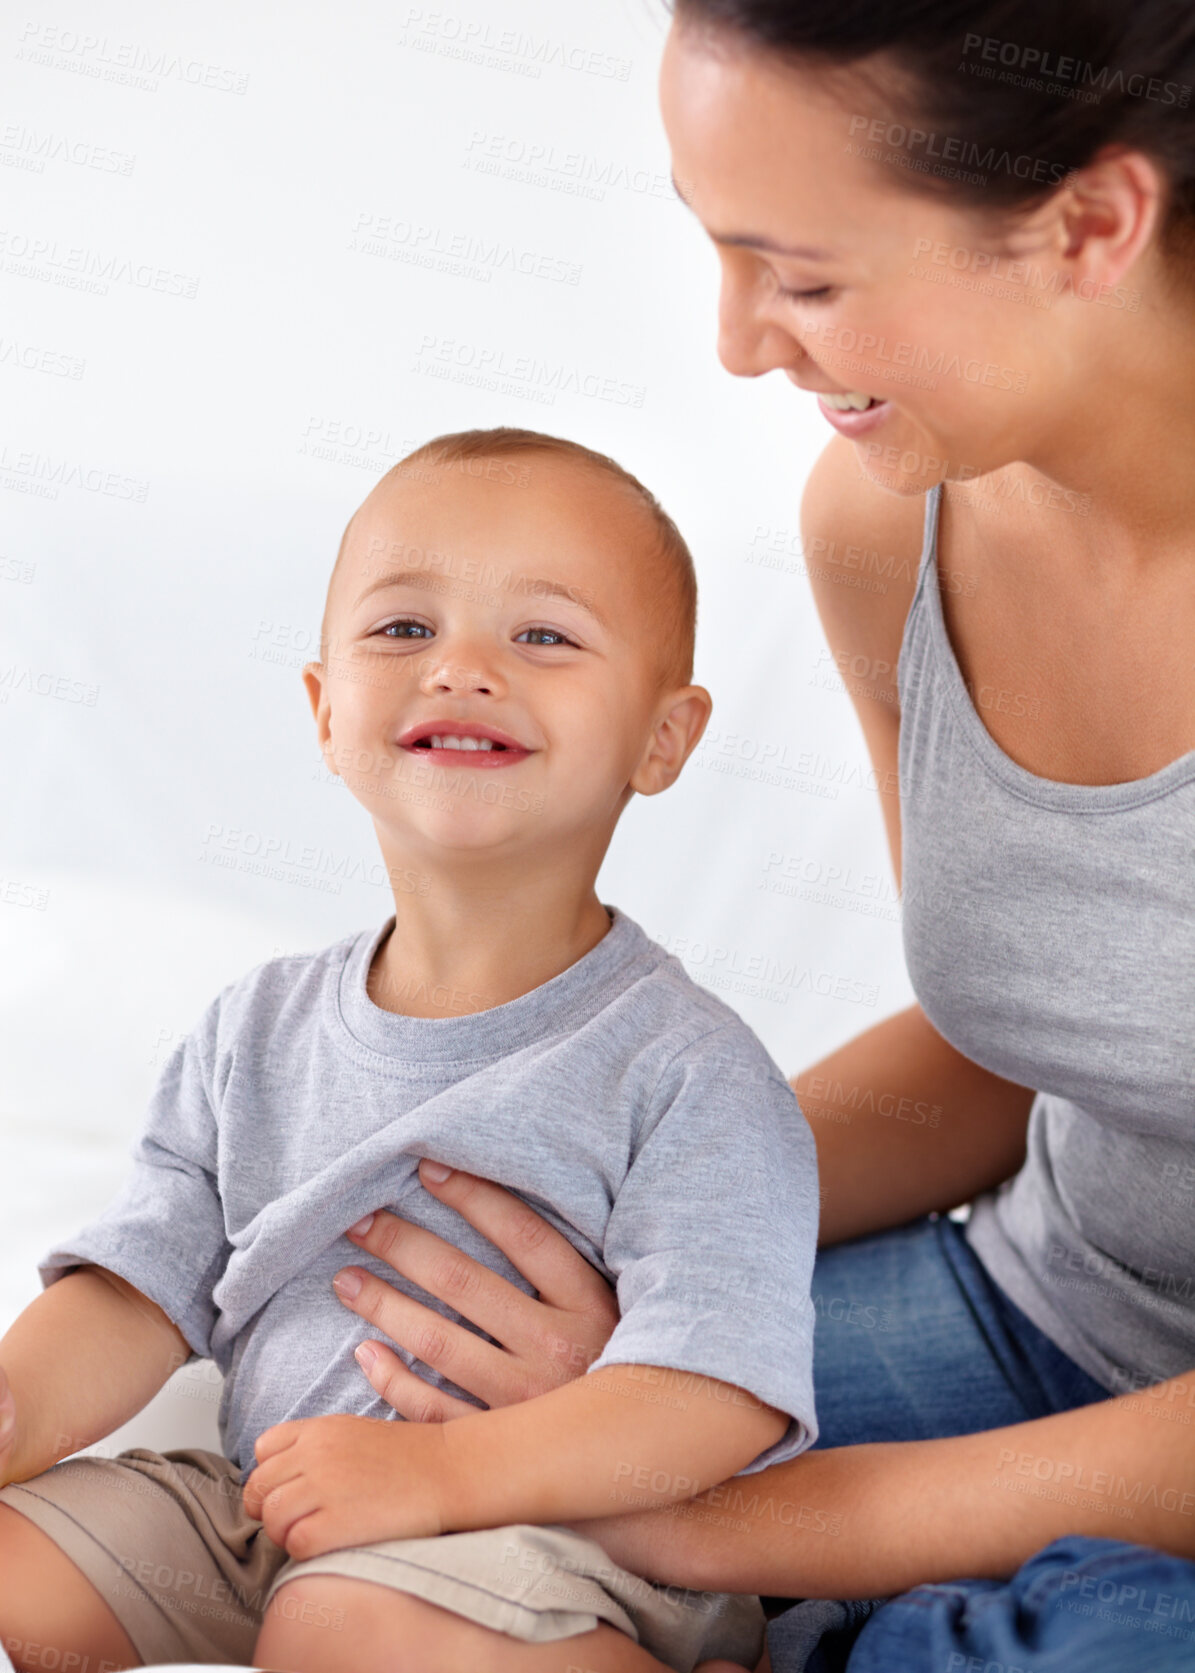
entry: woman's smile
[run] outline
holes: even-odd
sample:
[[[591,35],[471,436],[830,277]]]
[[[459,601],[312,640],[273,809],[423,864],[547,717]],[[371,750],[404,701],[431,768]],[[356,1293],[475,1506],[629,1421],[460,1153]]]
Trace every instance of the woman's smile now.
[[[891,410],[891,403],[885,398],[871,398],[871,404],[863,409],[847,410],[838,409],[828,404],[826,397],[818,395],[817,402],[819,409],[830,424],[840,433],[852,439],[872,432],[887,419]]]

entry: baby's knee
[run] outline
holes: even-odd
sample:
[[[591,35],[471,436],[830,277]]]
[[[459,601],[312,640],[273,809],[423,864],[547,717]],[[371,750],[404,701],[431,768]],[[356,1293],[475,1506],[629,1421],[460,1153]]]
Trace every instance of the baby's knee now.
[[[346,1631],[352,1632],[360,1623],[349,1621],[352,1599],[348,1594],[354,1583],[333,1575],[309,1575],[281,1585],[268,1602],[254,1652],[254,1665],[294,1668],[296,1673],[334,1666],[342,1659],[336,1652],[342,1650]]]
[[[398,1595],[372,1582],[333,1574],[309,1574],[282,1584],[269,1601],[254,1651],[253,1666],[288,1669],[292,1673],[341,1673],[349,1665],[367,1672],[372,1654],[381,1658],[376,1665],[398,1666],[393,1660],[394,1644],[405,1639],[398,1616],[429,1608],[416,1599]]]
[[[18,1673],[111,1673],[140,1665],[141,1659],[109,1606],[91,1582],[44,1531],[7,1502],[0,1502],[0,1644]]]

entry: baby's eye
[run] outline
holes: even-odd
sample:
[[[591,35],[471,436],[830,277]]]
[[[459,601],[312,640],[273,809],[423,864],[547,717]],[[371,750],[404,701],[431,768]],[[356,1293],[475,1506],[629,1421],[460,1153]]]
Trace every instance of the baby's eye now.
[[[557,630],[541,627],[532,627],[517,636],[518,640],[525,640],[529,643],[550,644],[566,644],[572,645],[576,643]],[[527,635],[539,636],[534,638],[526,638]]]
[[[407,638],[416,637],[422,634],[431,635],[432,631],[426,624],[410,619],[400,619],[386,624],[377,630],[377,634],[394,638]],[[407,633],[405,629],[414,629],[414,633]],[[391,630],[400,630],[395,632]]]

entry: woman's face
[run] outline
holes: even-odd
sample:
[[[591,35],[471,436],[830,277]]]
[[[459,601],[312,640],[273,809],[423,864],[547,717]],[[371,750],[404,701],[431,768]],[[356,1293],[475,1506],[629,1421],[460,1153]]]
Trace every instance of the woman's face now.
[[[920,493],[944,478],[970,477],[1034,455],[1036,442],[1057,433],[1075,396],[1073,377],[1118,303],[1114,296],[1065,294],[1065,285],[1092,284],[1081,261],[1065,254],[1055,198],[1018,230],[1016,246],[1001,246],[982,217],[906,191],[873,158],[893,148],[871,137],[888,127],[862,93],[852,94],[769,56],[674,24],[663,57],[659,93],[678,188],[715,243],[722,270],[717,353],[730,373],[751,377],[779,367],[802,390],[869,395],[886,403],[872,414],[848,414],[859,461],[869,476],[893,492]],[[899,153],[909,166],[925,150],[907,141]]]

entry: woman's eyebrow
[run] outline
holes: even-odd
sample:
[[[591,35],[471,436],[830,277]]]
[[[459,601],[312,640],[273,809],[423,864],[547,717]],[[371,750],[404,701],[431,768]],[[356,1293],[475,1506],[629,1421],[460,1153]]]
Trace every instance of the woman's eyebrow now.
[[[820,248],[805,246],[786,246],[759,235],[749,234],[719,234],[707,229],[708,235],[716,243],[728,246],[747,246],[761,249],[773,254],[807,260],[834,260],[834,252]],[[693,206],[685,196],[673,174],[671,182],[681,202],[692,210]]]

